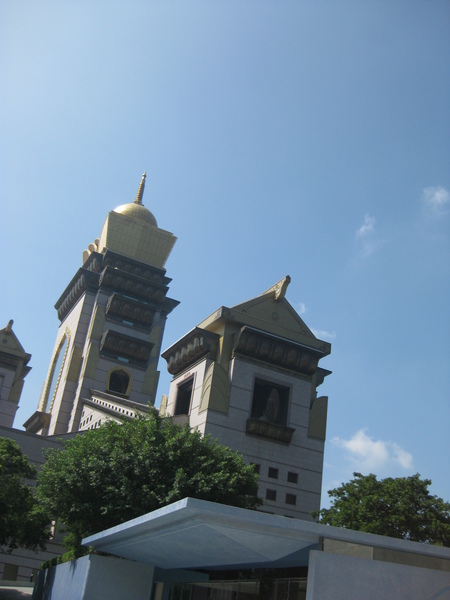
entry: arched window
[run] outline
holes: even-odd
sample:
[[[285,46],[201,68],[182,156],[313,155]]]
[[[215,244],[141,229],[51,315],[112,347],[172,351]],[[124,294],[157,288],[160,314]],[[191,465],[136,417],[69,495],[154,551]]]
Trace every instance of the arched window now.
[[[131,378],[129,374],[123,369],[118,369],[110,372],[108,379],[107,390],[114,393],[118,393],[123,395],[127,395],[131,386]]]
[[[50,369],[43,392],[40,403],[40,410],[44,412],[51,412],[61,378],[62,373],[66,359],[70,338],[70,332],[66,327],[66,329],[59,341],[51,362]]]

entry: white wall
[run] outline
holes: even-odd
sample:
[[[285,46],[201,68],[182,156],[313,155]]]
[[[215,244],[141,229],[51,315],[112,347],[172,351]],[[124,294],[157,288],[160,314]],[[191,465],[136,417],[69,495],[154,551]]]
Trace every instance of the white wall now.
[[[311,551],[309,565],[307,592],[306,600],[445,600],[450,598],[450,573],[446,572],[379,561],[351,557],[316,551]]]

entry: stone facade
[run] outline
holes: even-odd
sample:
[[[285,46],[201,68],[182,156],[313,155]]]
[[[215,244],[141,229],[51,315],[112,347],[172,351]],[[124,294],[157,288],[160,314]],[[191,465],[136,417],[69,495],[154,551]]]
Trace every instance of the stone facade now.
[[[264,501],[263,511],[310,520],[312,511],[320,509],[320,502],[326,422],[327,397],[317,397],[317,388],[330,372],[318,367],[319,360],[330,353],[330,344],[316,338],[284,297],[290,278],[286,278],[256,298],[232,308],[222,307],[162,354],[173,377],[168,398],[161,403],[160,414],[169,414],[178,422],[189,422],[190,426],[243,454],[246,462],[254,464],[260,475],[259,495]]]
[[[110,212],[105,222],[100,236],[83,254],[83,264],[72,279],[55,305],[61,323],[58,332],[47,378],[39,403],[38,410],[24,423],[28,432],[49,436],[80,431],[98,426],[104,420],[134,413],[138,405],[143,413],[148,410],[148,404],[154,404],[159,377],[158,364],[166,319],[178,302],[167,297],[170,281],[163,267],[176,240],[172,234],[159,228],[153,215],[142,203],[145,179],[144,174],[135,202],[123,205]],[[109,401],[102,403],[97,399],[104,394]]]

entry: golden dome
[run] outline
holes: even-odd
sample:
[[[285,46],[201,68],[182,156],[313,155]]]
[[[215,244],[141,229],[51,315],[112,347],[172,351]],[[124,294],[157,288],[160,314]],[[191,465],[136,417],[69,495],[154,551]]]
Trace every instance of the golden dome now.
[[[133,203],[124,204],[114,209],[114,212],[122,214],[136,219],[142,222],[145,222],[157,227],[157,223],[155,218],[153,214],[145,207],[141,204]]]
[[[114,212],[130,217],[134,218],[144,223],[148,223],[156,227],[157,227],[157,223],[155,217],[148,209],[143,206],[142,201],[145,184],[146,174],[144,171],[136,197],[135,202],[122,205],[114,209]]]

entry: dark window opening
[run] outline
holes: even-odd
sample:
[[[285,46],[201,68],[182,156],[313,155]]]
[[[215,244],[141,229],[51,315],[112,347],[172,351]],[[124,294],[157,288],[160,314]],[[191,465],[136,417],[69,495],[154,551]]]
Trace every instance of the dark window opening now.
[[[6,563],[4,566],[3,576],[3,580],[16,581],[17,581],[18,571],[18,565]]]
[[[271,467],[269,467],[268,470],[268,477],[271,478],[278,479],[279,471],[278,469]]]
[[[260,473],[260,464],[252,463],[250,464],[253,465],[254,471],[255,473],[259,475]]]
[[[175,407],[174,415],[189,415],[189,410],[193,387],[193,378],[188,381],[189,382],[184,383],[178,387],[177,396],[176,400]]]
[[[130,381],[130,377],[124,370],[120,369],[112,372],[109,378],[109,382],[108,391],[114,392],[126,395],[129,385]]]
[[[272,501],[276,501],[276,497],[277,493],[276,490],[268,489],[266,491],[266,499]]]
[[[288,472],[287,479],[288,482],[296,484],[298,483],[298,473],[292,472]]]
[[[293,494],[286,493],[286,504],[292,505],[296,505],[296,496]]]
[[[286,426],[288,409],[289,395],[289,389],[284,387],[260,380],[255,380],[252,404],[251,418],[265,422],[279,425]]]

